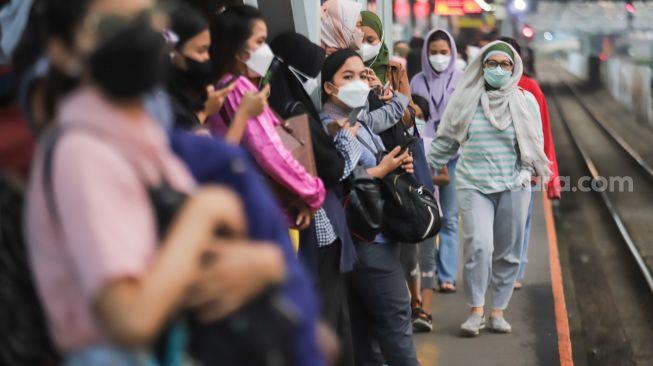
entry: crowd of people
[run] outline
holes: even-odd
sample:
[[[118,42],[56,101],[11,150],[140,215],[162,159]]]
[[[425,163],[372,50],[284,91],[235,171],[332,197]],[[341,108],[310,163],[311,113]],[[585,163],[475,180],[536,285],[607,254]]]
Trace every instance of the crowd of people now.
[[[535,183],[545,186],[549,199],[560,199],[558,174],[545,97],[536,82],[527,75],[519,43],[512,38],[486,39],[485,44],[460,45],[446,29],[434,29],[421,39],[395,43],[392,54],[386,43],[384,24],[375,13],[350,0],[324,0],[320,10],[321,31],[319,45],[297,32],[285,32],[269,40],[267,23],[259,10],[246,4],[217,8],[187,0],[173,3],[150,0],[34,0],[15,13],[25,29],[14,35],[13,67],[18,78],[16,117],[38,142],[26,155],[32,168],[25,180],[25,212],[11,210],[13,223],[24,226],[24,236],[2,225],[3,234],[26,252],[24,278],[16,285],[21,311],[37,325],[2,353],[26,364],[63,365],[296,365],[419,366],[412,332],[430,332],[435,327],[431,313],[436,291],[446,295],[458,291],[459,245],[462,249],[462,286],[470,315],[459,326],[463,336],[476,336],[486,327],[498,333],[512,332],[505,313],[514,290],[523,287]],[[7,191],[17,185],[4,177],[0,181]],[[288,230],[299,231],[295,246]],[[25,332],[17,325],[5,334]],[[488,290],[492,303],[484,305]]]

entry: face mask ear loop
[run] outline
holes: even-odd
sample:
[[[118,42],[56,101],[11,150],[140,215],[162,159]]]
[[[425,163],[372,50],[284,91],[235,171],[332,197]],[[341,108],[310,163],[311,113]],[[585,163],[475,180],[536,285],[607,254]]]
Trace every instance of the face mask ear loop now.
[[[372,67],[378,58],[380,54],[381,50],[379,48],[379,51],[370,64],[370,68]],[[385,31],[384,31],[381,36],[381,47],[382,49],[383,45],[385,35]]]
[[[339,87],[335,86],[336,85],[331,82],[332,81],[327,81],[326,83],[331,85],[332,87],[336,89],[336,93],[332,96],[337,96],[337,95],[339,92]]]

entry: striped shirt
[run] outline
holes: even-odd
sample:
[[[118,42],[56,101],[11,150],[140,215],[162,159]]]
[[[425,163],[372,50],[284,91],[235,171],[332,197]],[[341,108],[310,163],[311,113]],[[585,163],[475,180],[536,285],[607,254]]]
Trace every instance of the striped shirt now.
[[[485,194],[500,192],[513,189],[519,173],[524,170],[534,171],[531,167],[522,167],[514,125],[512,123],[504,130],[500,130],[494,127],[486,117],[479,102],[470,125],[467,138],[463,145],[462,152],[456,168],[456,189],[472,189],[480,191]],[[458,149],[460,145],[454,140],[446,138],[437,138],[433,141],[428,158],[429,165],[437,171],[447,164],[450,158]],[[540,124],[537,129],[539,139],[542,140],[540,115],[537,103],[532,94],[526,92],[527,99]]]

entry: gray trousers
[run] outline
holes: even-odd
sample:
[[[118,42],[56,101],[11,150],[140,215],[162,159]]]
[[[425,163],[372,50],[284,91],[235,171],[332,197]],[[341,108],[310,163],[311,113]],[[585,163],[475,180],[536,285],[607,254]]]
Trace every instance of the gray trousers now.
[[[416,244],[401,244],[401,255],[400,260],[406,281],[416,281],[418,274],[420,277],[420,290],[436,288],[436,264],[435,255],[436,251],[435,242],[436,238],[432,237]]]
[[[420,286],[421,290],[430,289],[435,290],[436,286],[436,236],[423,241],[418,244],[419,256],[419,268],[421,279]]]
[[[399,260],[401,247],[395,243],[376,244],[356,244],[359,261],[349,276],[350,303],[355,362],[356,366],[379,366],[385,364],[392,366],[419,366],[412,334],[410,299],[405,277]]]
[[[507,307],[513,291],[519,268],[525,226],[530,198],[530,186],[522,190],[506,191],[489,194],[484,194],[476,190],[461,190],[457,191],[459,208],[462,220],[462,236],[464,256],[464,264],[463,277],[467,304],[471,307],[484,307],[486,291],[490,289],[492,296],[492,308],[501,310]]]

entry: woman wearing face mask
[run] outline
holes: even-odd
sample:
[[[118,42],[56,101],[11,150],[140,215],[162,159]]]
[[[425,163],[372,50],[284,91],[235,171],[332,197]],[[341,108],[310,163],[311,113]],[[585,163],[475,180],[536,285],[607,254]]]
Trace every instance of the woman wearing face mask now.
[[[361,11],[362,24],[361,28],[364,34],[363,42],[359,52],[365,63],[366,67],[373,71],[370,75],[370,86],[373,88],[383,88],[388,82],[391,89],[409,97],[411,94],[409,82],[405,68],[400,64],[389,59],[389,52],[387,46],[384,41],[384,32],[383,25],[379,17],[374,13],[370,11]],[[412,127],[414,116],[407,108],[402,119],[403,123],[408,127]],[[410,102],[409,105],[413,112],[416,110],[416,105]]]
[[[222,76],[218,85],[235,79],[235,87],[228,95],[221,111],[209,118],[214,134],[222,134],[233,121],[237,109],[246,93],[256,91],[261,77],[267,73],[275,57],[267,43],[267,27],[259,11],[254,7],[243,5],[229,8],[213,20],[211,26],[212,38],[220,41],[211,45],[211,55],[216,65],[218,74]],[[320,179],[309,174],[284,146],[275,128],[282,123],[270,108],[266,107],[261,114],[254,118],[250,118],[243,128],[243,144],[253,157],[263,172],[298,198],[294,208],[298,211],[293,223],[301,229],[305,229],[310,223],[312,215],[323,204],[325,193],[324,185]],[[264,90],[269,90],[267,85]]]
[[[214,78],[213,66],[209,56],[209,49],[211,42],[208,23],[202,15],[193,8],[187,5],[180,5],[171,15],[170,29],[164,33],[170,43],[174,43],[174,49],[170,54],[171,64],[169,69],[166,88],[171,97],[175,128],[187,130],[193,130],[203,134],[209,132],[205,126],[206,118],[220,110],[227,94],[233,89],[234,85],[229,85],[217,91],[211,83]],[[261,113],[265,103],[265,95],[253,92],[246,94],[235,116],[233,124],[235,129],[244,124],[248,119]],[[229,132],[226,139],[230,140]]]
[[[399,244],[387,242],[382,236],[378,236],[374,243],[357,243],[356,248],[359,260],[350,276],[350,305],[356,364],[364,365],[383,364],[383,359],[374,344],[379,344],[386,362],[391,365],[418,365],[412,336],[409,297],[399,259]],[[366,67],[358,54],[352,50],[340,50],[330,55],[325,62],[322,72],[323,81],[322,88],[325,100],[323,114],[329,117],[322,120],[326,123],[343,124],[353,108],[365,108],[369,89]],[[360,164],[365,167],[370,175],[381,178],[400,166],[409,173],[413,172],[412,159],[407,151],[400,155],[400,147],[397,147],[384,156],[381,162],[377,164],[376,155],[384,149],[381,139],[367,126],[363,124],[358,128],[357,138],[363,146]]]
[[[429,152],[431,142],[435,136],[438,125],[452,94],[456,87],[462,74],[455,66],[457,51],[453,37],[443,29],[437,29],[429,32],[422,50],[422,71],[414,76],[411,82],[411,88],[413,95],[418,95],[426,99],[429,104],[429,118],[424,128],[423,135],[427,156]],[[434,242],[422,245],[419,252],[434,250],[440,291],[445,292],[455,292],[458,258],[458,213],[454,183],[456,178],[456,170],[457,156],[454,156],[446,166],[451,184],[443,184],[438,186],[442,214],[442,225],[439,235],[440,240],[439,247],[435,248]],[[434,290],[436,286],[434,276],[422,276],[422,297],[423,303],[420,309],[416,309],[416,329],[429,331],[432,327],[430,309]],[[422,273],[430,273],[432,268],[422,268]]]
[[[530,195],[530,181],[533,174],[540,175],[545,183],[550,175],[549,161],[544,153],[542,132],[538,106],[532,94],[521,89],[517,85],[523,73],[523,65],[520,57],[511,46],[496,40],[484,47],[479,56],[471,62],[456,89],[442,118],[429,155],[429,164],[436,169],[443,167],[462,144],[462,151],[457,169],[456,187],[463,225],[464,272],[465,294],[471,314],[461,326],[461,331],[467,336],[476,336],[486,325],[484,313],[485,293],[489,289],[492,294],[489,328],[496,332],[507,333],[511,331],[511,327],[504,317],[518,272]]]
[[[325,50],[328,55],[340,49],[352,49],[357,50],[361,48],[363,37],[363,33],[361,29],[362,21],[360,13],[363,7],[357,2],[349,0],[327,0],[322,4],[320,12],[321,22],[321,45]]]
[[[382,89],[386,84],[393,90],[410,97],[411,93],[410,86],[405,68],[399,64],[389,60],[389,52],[384,42],[384,30],[380,18],[374,13],[370,11],[361,11],[362,29],[364,33],[364,39],[359,53],[370,70],[370,87]],[[417,275],[418,245],[406,245],[401,248],[401,260],[408,283],[411,296],[411,305],[414,309],[418,308],[421,301],[419,282]],[[430,190],[434,190],[423,149],[413,151],[417,169],[421,168],[416,175],[418,182]],[[403,114],[402,121],[407,128],[413,126],[416,115],[421,113],[418,106],[410,100],[409,106]],[[432,245],[434,239],[430,238],[425,241]],[[415,310],[413,318],[417,315]]]
[[[61,99],[56,118],[62,129],[51,154],[46,151],[47,141],[39,148],[31,177],[27,201],[28,244],[36,282],[53,337],[66,365],[144,365],[151,361],[147,349],[169,319],[191,301],[198,301],[195,308],[202,319],[209,320],[223,317],[269,285],[279,283],[284,273],[283,254],[271,245],[246,245],[244,240],[228,242],[214,238],[215,227],[221,226],[244,234],[245,220],[240,200],[228,189],[216,187],[196,188],[188,172],[169,149],[164,134],[146,112],[141,97],[155,87],[162,75],[163,39],[148,14],[157,14],[152,0],[53,0],[48,3],[48,53],[54,69],[70,71],[75,69],[82,76],[80,87]],[[227,287],[217,292],[214,284],[222,277],[218,275],[243,259],[256,262],[249,270],[262,269],[238,296]],[[173,220],[168,224],[152,209],[167,202],[161,194],[164,184],[175,192],[188,194],[189,198]],[[209,266],[199,266],[204,255],[219,255],[222,260]],[[187,296],[190,291],[203,294],[201,298]],[[129,68],[131,78],[120,77]],[[43,166],[50,161],[50,174]]]
[[[328,130],[321,123],[319,113],[309,96],[320,86],[317,79],[325,59],[325,51],[302,35],[290,31],[279,36],[273,41],[271,46],[277,56],[282,59],[283,63],[271,80],[271,89],[270,104],[281,117],[286,118],[306,113],[309,120],[313,149],[318,175],[324,183],[327,191],[323,207],[316,212],[315,219],[309,228],[300,232],[299,256],[313,274],[321,296],[322,317],[337,333],[340,340],[341,350],[339,365],[353,365],[353,355],[345,273],[352,271],[356,255],[354,245],[345,218],[345,213],[341,203],[343,187],[342,181],[348,177],[360,158],[361,148],[355,137],[358,128],[347,125],[335,132],[335,136],[330,135]]]

